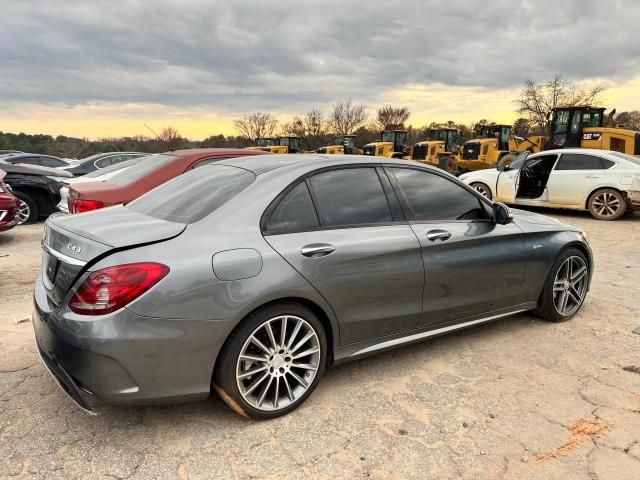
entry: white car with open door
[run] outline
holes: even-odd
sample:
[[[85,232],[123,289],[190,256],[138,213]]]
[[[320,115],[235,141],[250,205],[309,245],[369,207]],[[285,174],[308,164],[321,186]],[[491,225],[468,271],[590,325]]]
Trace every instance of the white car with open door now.
[[[626,212],[640,208],[640,159],[623,153],[613,151],[575,148],[573,149],[552,150],[531,154],[525,152],[516,157],[511,164],[493,169],[480,170],[460,175],[460,179],[494,201],[515,205],[584,210],[588,210],[598,220],[614,220],[619,218]]]

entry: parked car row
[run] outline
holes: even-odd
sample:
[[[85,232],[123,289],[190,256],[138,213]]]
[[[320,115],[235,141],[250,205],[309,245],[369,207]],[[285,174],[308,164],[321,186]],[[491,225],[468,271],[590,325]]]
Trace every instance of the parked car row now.
[[[15,151],[3,150],[0,154],[0,170],[5,171],[4,182],[12,188],[13,195],[18,198],[19,206],[13,215],[17,218],[17,222],[12,222],[13,226],[22,223],[31,223],[56,211],[60,205],[62,196],[66,193],[68,186],[73,179],[79,181],[89,175],[101,176],[102,172],[110,168],[117,169],[119,165],[129,161],[147,155],[140,152],[108,152],[95,155],[79,160],[64,159],[49,155],[27,153]]]

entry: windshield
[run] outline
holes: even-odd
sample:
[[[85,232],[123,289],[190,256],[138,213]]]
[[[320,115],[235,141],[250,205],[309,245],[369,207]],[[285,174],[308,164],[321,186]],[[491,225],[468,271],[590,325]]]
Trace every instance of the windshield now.
[[[188,172],[165,183],[130,203],[125,207],[143,214],[168,221],[188,224],[196,222],[213,212],[242,191],[256,179],[254,174],[246,170],[231,166],[210,164]]]
[[[383,132],[382,137],[382,142],[390,142],[400,144],[404,144],[406,139],[406,132],[397,132],[392,131],[388,132]]]
[[[514,170],[519,170],[526,159],[529,155],[530,153],[526,151],[521,153],[513,160],[509,166],[509,169]]]
[[[553,133],[556,134],[561,134],[566,133],[568,129],[570,111],[566,110],[561,110],[556,112],[555,123]]]
[[[116,174],[108,180],[108,183],[119,186],[124,186],[129,185],[142,178],[152,172],[166,165],[173,160],[177,158],[175,155],[163,154],[156,154],[143,157],[138,157],[139,163]]]
[[[85,175],[84,174],[84,178],[95,178],[100,177],[104,175],[136,164],[146,157],[138,157],[133,159],[114,164],[101,169],[96,170]]]
[[[275,139],[269,138],[258,138],[256,142],[257,146],[262,147],[267,147],[275,145],[276,143]]]
[[[430,139],[433,140],[441,140],[445,141],[446,139],[446,131],[440,130],[432,130],[430,135]]]

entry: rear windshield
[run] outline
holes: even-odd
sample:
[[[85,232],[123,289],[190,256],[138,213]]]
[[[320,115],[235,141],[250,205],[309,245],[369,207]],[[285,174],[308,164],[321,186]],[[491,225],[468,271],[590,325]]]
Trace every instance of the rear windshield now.
[[[229,166],[211,164],[188,172],[152,190],[138,199],[128,204],[127,208],[146,215],[173,222],[189,224],[196,222],[213,212],[242,191],[255,180],[255,175],[247,170]]]
[[[140,163],[140,159],[145,157],[141,157],[125,161],[114,164],[101,169],[96,170],[83,176],[86,178],[93,178],[100,177],[106,174]]]
[[[626,154],[619,152],[613,151],[609,151],[608,153],[615,156],[638,165],[640,165],[640,160],[636,157]]]
[[[108,180],[108,183],[119,186],[126,186],[135,182],[148,174],[165,165],[177,157],[173,155],[163,154],[140,157],[140,161],[138,164],[131,167],[120,173],[116,174]]]

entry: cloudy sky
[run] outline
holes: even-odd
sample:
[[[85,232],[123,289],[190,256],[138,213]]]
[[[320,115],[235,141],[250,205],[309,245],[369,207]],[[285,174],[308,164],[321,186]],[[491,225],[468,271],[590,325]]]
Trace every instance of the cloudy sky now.
[[[0,131],[61,134],[97,138],[106,136],[147,134],[143,122],[159,128],[170,124],[192,139],[203,138],[214,133],[233,133],[232,120],[251,110],[271,111],[283,119],[312,108],[329,109],[336,99],[349,98],[368,104],[372,116],[376,107],[388,103],[408,105],[413,113],[409,123],[418,126],[432,121],[492,119],[503,123],[514,119],[514,99],[524,78],[544,80],[559,74],[584,85],[599,83],[606,85],[605,103],[621,110],[640,109],[640,43],[637,38],[640,13],[637,1],[539,0],[400,1],[351,0],[329,1],[242,0],[226,1],[176,0],[132,1],[4,0],[0,22]]]

